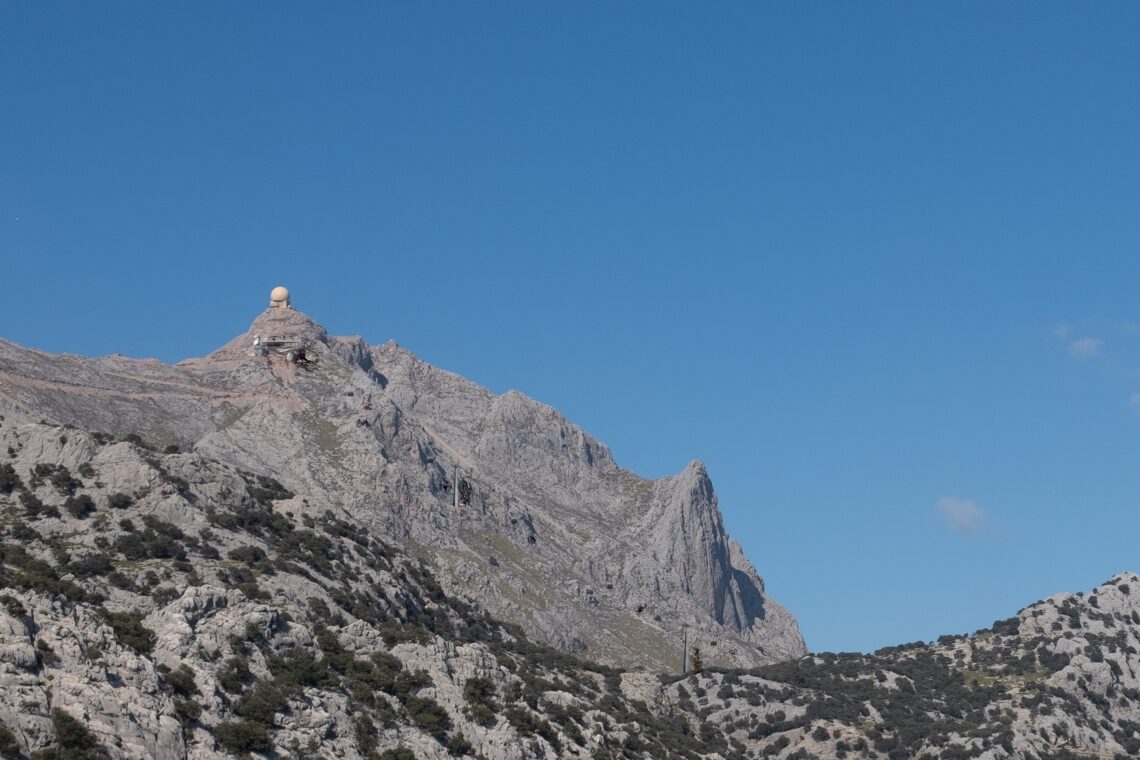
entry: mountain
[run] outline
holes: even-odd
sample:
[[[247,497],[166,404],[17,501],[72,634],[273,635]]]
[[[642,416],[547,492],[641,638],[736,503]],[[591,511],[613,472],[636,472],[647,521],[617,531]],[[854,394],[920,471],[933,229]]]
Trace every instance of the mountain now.
[[[823,653],[753,668],[704,667],[685,676],[609,667],[531,641],[524,631],[445,591],[427,564],[365,526],[305,500],[273,478],[190,452],[154,451],[138,441],[5,417],[0,422],[0,646],[0,758],[220,758],[236,756],[402,760],[462,757],[508,760],[551,758],[883,758],[1059,760],[1136,757],[1140,751],[1140,576],[1123,573],[1087,594],[1059,594],[973,635],[887,648],[871,654]]]
[[[806,654],[791,617],[766,597],[759,576],[724,531],[705,468],[695,463],[677,476],[650,482],[620,469],[604,446],[548,408],[513,392],[500,396],[418,360],[393,343],[373,348],[354,338],[334,338],[296,310],[275,308],[258,317],[251,330],[207,357],[180,363],[54,356],[0,342],[0,758],[222,758],[226,757],[528,760],[534,758],[884,758],[1061,760],[1140,757],[1140,576],[1121,574],[1089,593],[1054,596],[974,634],[859,653]],[[680,624],[691,625],[695,673],[678,676]]]
[[[332,337],[308,316],[289,306],[287,294],[255,319],[249,330],[206,357],[171,365],[116,356],[96,359],[52,355],[0,342],[0,410],[17,419],[47,422],[137,440],[162,451],[168,446],[277,479],[296,495],[293,511],[327,510],[365,526],[430,564],[450,593],[461,595],[550,645],[612,665],[665,669],[678,663],[683,624],[725,665],[755,665],[801,655],[806,650],[793,617],[767,596],[761,577],[726,531],[705,466],[695,461],[675,476],[649,481],[619,467],[606,447],[551,408],[512,391],[501,396],[422,361],[394,343],[371,347],[359,338]]]

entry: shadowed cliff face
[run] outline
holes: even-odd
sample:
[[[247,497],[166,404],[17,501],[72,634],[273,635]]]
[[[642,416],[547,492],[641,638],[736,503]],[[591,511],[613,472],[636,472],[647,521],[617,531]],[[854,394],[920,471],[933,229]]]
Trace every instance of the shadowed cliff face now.
[[[114,357],[93,359],[52,355],[0,342],[0,410],[13,417],[53,422],[123,436],[135,434],[158,449],[172,444],[250,471],[271,473],[319,514],[331,508],[403,542],[435,567],[449,590],[467,595],[543,640],[605,662],[663,667],[677,664],[681,624],[689,625],[711,664],[750,665],[801,655],[805,649],[792,616],[766,597],[762,580],[724,529],[712,484],[702,464],[694,462],[678,475],[651,481],[619,468],[607,447],[548,407],[513,391],[499,396],[450,372],[426,364],[393,343],[370,347],[358,338],[335,338],[301,312],[271,310],[258,317],[249,330],[209,356],[172,365]],[[266,338],[284,339],[266,350]]]

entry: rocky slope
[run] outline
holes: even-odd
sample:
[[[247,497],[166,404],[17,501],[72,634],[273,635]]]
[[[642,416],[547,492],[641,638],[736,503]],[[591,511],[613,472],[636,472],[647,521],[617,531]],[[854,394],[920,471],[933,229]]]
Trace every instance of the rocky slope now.
[[[623,695],[621,672],[564,656],[444,592],[430,570],[406,552],[266,477],[191,453],[157,453],[137,444],[57,426],[14,423],[0,419],[0,598],[0,756],[20,758],[215,758],[252,753],[283,758],[440,758],[477,755],[489,760],[557,756],[612,756],[633,735],[652,756],[697,756],[701,741]]]
[[[685,677],[605,667],[530,641],[524,632],[445,592],[431,570],[402,546],[267,477],[191,451],[156,451],[131,440],[6,417],[0,420],[0,758],[221,758],[251,753],[261,757],[400,760],[473,756],[494,760],[541,758],[905,758],[1059,760],[1140,756],[1140,575],[1121,574],[1087,595],[1062,594],[1037,603],[981,632],[861,654],[820,654],[750,669],[709,667]]]
[[[653,481],[619,468],[607,448],[552,409],[513,391],[500,395],[423,362],[394,343],[371,347],[358,338],[333,338],[301,311],[270,308],[243,334],[209,356],[172,365],[115,356],[97,359],[51,355],[0,341],[0,410],[14,420],[41,421],[141,441],[160,450],[170,445],[217,462],[274,477],[294,493],[372,531],[429,563],[448,591],[472,599],[501,619],[518,623],[534,638],[615,666],[676,667],[682,625],[688,625],[721,666],[750,666],[798,656],[806,651],[793,617],[767,596],[760,575],[725,531],[708,472],[696,461],[678,475]]]

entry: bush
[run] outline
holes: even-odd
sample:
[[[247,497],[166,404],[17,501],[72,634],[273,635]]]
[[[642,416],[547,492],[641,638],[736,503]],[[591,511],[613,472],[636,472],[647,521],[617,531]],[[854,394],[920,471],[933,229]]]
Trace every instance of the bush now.
[[[251,568],[261,561],[266,559],[266,553],[258,547],[250,545],[244,545],[228,552],[227,557],[231,560],[244,563]]]
[[[236,714],[250,721],[254,721],[267,725],[272,725],[274,715],[285,710],[288,703],[288,698],[285,692],[273,681],[258,679],[253,687],[237,704],[233,710]]]
[[[164,606],[177,599],[180,595],[177,589],[172,586],[165,586],[151,591],[150,596],[158,606]]]
[[[95,506],[94,502],[90,496],[86,494],[82,494],[78,496],[69,496],[64,504],[64,508],[75,518],[83,519],[95,511]]]
[[[18,741],[15,736],[6,725],[0,724],[0,757],[9,758],[22,757],[21,748]]]
[[[425,732],[433,735],[441,742],[452,725],[451,720],[445,709],[431,698],[408,697],[405,705],[408,716],[416,726]]]
[[[218,674],[219,682],[224,690],[231,693],[239,693],[245,685],[253,681],[253,677],[245,660],[239,657],[230,657],[223,665]]]
[[[409,749],[403,746],[387,750],[380,755],[380,760],[416,760],[415,754]]]
[[[187,728],[196,723],[200,716],[202,711],[202,706],[193,700],[176,698],[174,701],[175,713],[180,723]]]
[[[377,742],[376,735],[376,731],[371,719],[365,715],[361,714],[353,719],[354,738],[356,739],[358,751],[366,755],[370,753],[375,749]]]
[[[178,696],[187,698],[199,692],[196,682],[194,673],[187,665],[183,664],[176,670],[170,671],[164,675],[165,684]]]
[[[103,615],[104,619],[113,629],[117,638],[123,645],[128,647],[140,654],[148,654],[152,651],[155,635],[153,631],[142,625],[143,616],[136,612],[124,612],[118,613],[108,612],[104,610]]]
[[[460,733],[456,733],[450,737],[445,747],[451,755],[460,756],[471,754],[474,748],[470,741],[468,741],[464,735]]]
[[[499,707],[495,699],[496,693],[495,685],[490,679],[479,677],[471,677],[464,685],[463,694],[465,699],[471,707],[471,716],[476,723],[484,727],[492,727],[497,721],[497,715]]]
[[[83,485],[78,479],[74,478],[66,467],[62,466],[57,466],[51,474],[50,481],[52,484],[61,495],[72,495],[77,489]],[[42,465],[36,465],[37,469]]]
[[[0,595],[0,603],[11,616],[20,619],[26,617],[27,613],[26,609],[22,603],[17,599],[8,594]]]
[[[130,433],[123,438],[123,440],[144,449],[151,450],[151,446],[139,435],[136,433]]]
[[[0,464],[0,494],[10,494],[15,490],[23,488],[23,484],[16,471],[9,463]]]
[[[46,505],[36,496],[30,491],[25,490],[20,492],[20,504],[25,508],[25,517],[34,518],[42,516],[47,517],[59,517],[60,513],[56,507]]]
[[[130,496],[120,492],[116,492],[108,497],[108,506],[115,509],[124,509],[130,507],[133,502]]]
[[[68,564],[67,569],[78,578],[84,579],[106,575],[114,570],[110,557],[103,553],[97,553],[84,556]]]
[[[228,752],[235,754],[246,752],[266,752],[272,749],[272,743],[266,725],[249,721],[226,721],[218,724],[215,730],[215,734],[220,745]]]
[[[34,760],[103,760],[108,757],[108,753],[82,723],[61,709],[54,709],[52,716],[52,722],[55,733],[56,744],[52,748],[35,753]]]

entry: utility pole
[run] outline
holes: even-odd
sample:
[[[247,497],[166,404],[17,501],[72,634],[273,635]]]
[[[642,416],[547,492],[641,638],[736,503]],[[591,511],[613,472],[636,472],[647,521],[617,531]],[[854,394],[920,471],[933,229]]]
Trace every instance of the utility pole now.
[[[689,646],[688,641],[688,624],[682,624],[683,634],[683,642],[682,676],[688,674],[688,650]]]
[[[459,505],[459,495],[458,470],[458,465],[453,463],[453,482],[452,486],[453,494],[453,508],[458,511]]]

